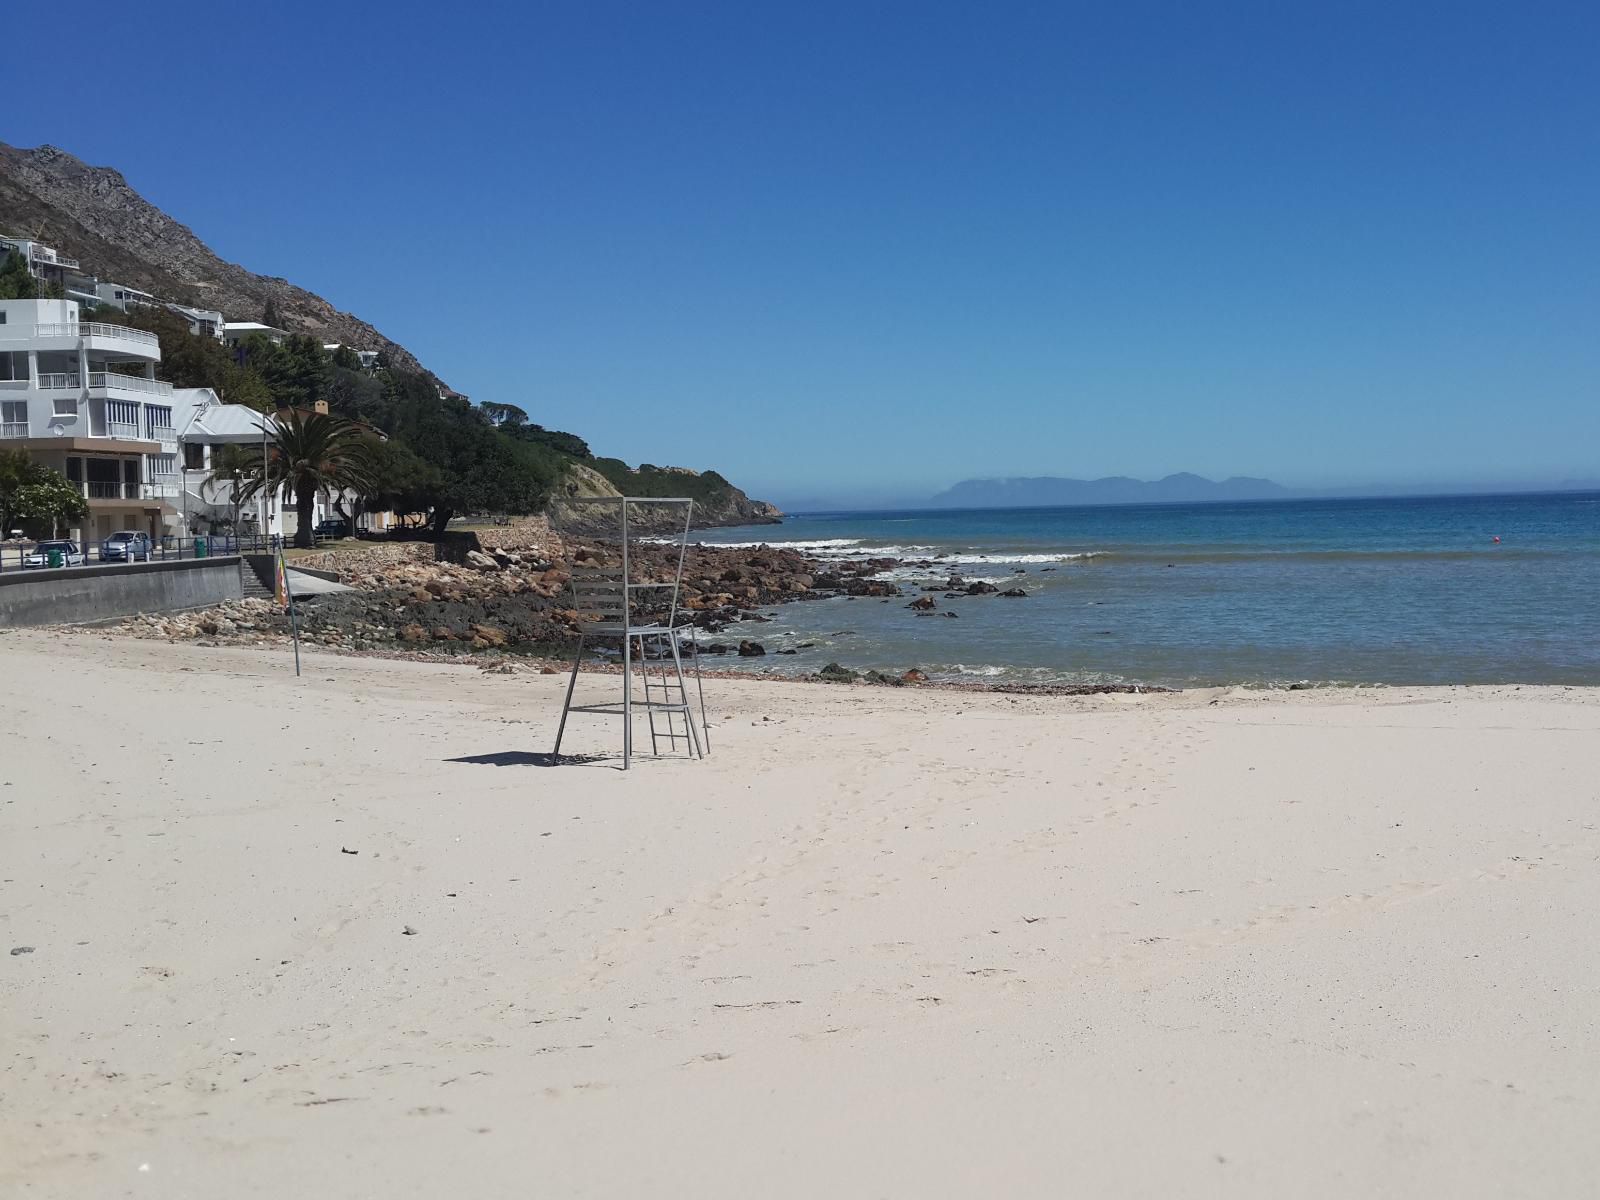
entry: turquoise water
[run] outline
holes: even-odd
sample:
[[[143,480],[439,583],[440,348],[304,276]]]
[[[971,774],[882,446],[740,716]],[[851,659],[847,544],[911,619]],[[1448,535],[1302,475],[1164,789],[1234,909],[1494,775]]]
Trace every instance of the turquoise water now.
[[[706,531],[696,536],[708,543],[798,543],[824,557],[887,556],[935,559],[932,567],[906,567],[893,574],[909,594],[895,601],[835,599],[778,606],[771,624],[740,624],[737,635],[763,641],[769,655],[737,666],[799,674],[836,660],[850,667],[901,671],[913,665],[945,678],[1010,682],[1120,682],[1183,686],[1290,683],[1600,683],[1600,493],[1533,495],[799,515],[776,527]],[[1027,599],[936,596],[940,611],[955,611],[960,619],[918,616],[903,607],[924,584],[954,572],[1028,590]],[[817,644],[791,657],[772,652],[806,642]]]

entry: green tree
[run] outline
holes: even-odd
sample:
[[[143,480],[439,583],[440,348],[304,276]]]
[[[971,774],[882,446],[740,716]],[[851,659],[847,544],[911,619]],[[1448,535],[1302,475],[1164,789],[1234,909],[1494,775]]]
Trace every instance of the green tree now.
[[[33,481],[20,486],[16,499],[22,517],[31,517],[42,522],[50,522],[50,537],[58,536],[64,523],[80,522],[90,514],[90,508],[75,484],[60,472],[49,467],[36,467]]]
[[[341,344],[332,352],[332,362],[335,367],[350,371],[361,371],[361,358],[355,350],[348,346]]]
[[[270,491],[289,490],[294,493],[298,518],[295,545],[305,547],[312,546],[312,518],[316,495],[350,489],[362,494],[370,490],[371,452],[369,439],[358,426],[342,417],[292,410],[279,419],[268,446],[265,469],[244,483],[241,502],[250,500],[264,488]]]
[[[0,448],[0,538],[8,536],[25,514],[22,510],[22,489],[34,482],[37,468],[25,450]]]
[[[258,371],[276,406],[291,408],[311,408],[315,402],[326,398],[331,378],[331,360],[318,340],[307,335],[292,335],[277,346],[262,334],[247,339],[246,358],[248,364]]]
[[[497,428],[509,431],[518,429],[528,424],[528,414],[524,409],[515,405],[484,401],[478,407],[487,416],[490,423]]]
[[[231,531],[238,532],[240,512],[247,484],[261,473],[262,456],[258,447],[235,444],[223,444],[212,448],[212,464],[210,475],[201,483],[201,494],[209,499],[213,492],[227,484],[231,499]]]
[[[29,269],[26,259],[20,252],[13,251],[6,254],[4,261],[0,265],[0,300],[15,299],[33,299],[39,296],[38,284]]]

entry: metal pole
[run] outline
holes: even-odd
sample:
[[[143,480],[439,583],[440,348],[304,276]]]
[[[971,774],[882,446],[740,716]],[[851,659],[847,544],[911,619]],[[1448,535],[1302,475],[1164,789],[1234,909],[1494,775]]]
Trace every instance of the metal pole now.
[[[632,735],[631,658],[631,601],[628,553],[628,501],[624,497],[620,503],[622,550],[623,650],[624,682],[623,713],[624,717],[624,770],[628,769],[630,764]]]
[[[263,460],[261,469],[262,473],[260,496],[260,531],[264,534],[267,528],[268,512],[266,488],[267,486],[266,471],[268,447],[267,442],[267,427],[266,416],[262,413],[261,418]]]

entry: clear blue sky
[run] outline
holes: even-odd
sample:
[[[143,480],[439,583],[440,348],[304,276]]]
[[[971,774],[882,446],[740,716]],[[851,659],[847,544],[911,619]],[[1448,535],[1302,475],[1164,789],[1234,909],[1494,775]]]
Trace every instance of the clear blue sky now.
[[[75,5],[72,36],[44,10],[10,31],[72,48],[8,55],[0,140],[52,144],[113,167],[227,258],[296,281],[372,321],[473,397],[511,402],[628,460],[717,468],[762,496],[852,499],[918,497],[965,476],[1004,474],[1261,474],[1292,484],[1536,481],[1600,475],[1600,9],[1593,4],[971,3],[308,4],[187,8],[120,3]]]

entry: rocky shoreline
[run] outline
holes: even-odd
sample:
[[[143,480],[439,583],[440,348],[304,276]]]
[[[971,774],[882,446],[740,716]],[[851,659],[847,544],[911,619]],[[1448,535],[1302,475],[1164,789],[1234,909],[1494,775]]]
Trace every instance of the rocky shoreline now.
[[[469,659],[490,670],[550,672],[570,663],[577,642],[580,614],[571,606],[570,568],[619,566],[619,549],[602,541],[565,547],[551,539],[534,545],[468,551],[462,564],[423,560],[417,543],[356,547],[329,555],[319,564],[336,567],[354,591],[325,596],[299,606],[302,641],[335,652],[438,661]],[[771,618],[758,610],[782,604],[845,596],[889,600],[906,594],[901,585],[880,575],[903,565],[938,570],[936,561],[875,558],[824,561],[781,546],[733,547],[692,545],[686,550],[679,616],[696,626],[703,674],[763,678],[713,667],[720,656],[763,657],[768,652],[753,629]],[[224,644],[268,644],[289,639],[289,618],[270,601],[246,599],[195,612],[142,615],[108,628],[134,636]],[[1072,695],[1161,691],[1137,685],[1010,685],[931,679],[913,664],[898,675],[831,663],[812,676],[767,676],[847,685],[918,686],[1019,694]],[[1024,597],[1026,592],[954,576],[922,586],[907,606],[917,616],[939,614],[935,593],[950,598],[986,595]],[[630,548],[630,573],[638,581],[669,580],[676,565],[677,548],[647,544]],[[722,642],[715,637],[735,627],[746,636]],[[666,619],[666,607],[640,614],[647,619]],[[596,661],[585,669],[615,669]]]

